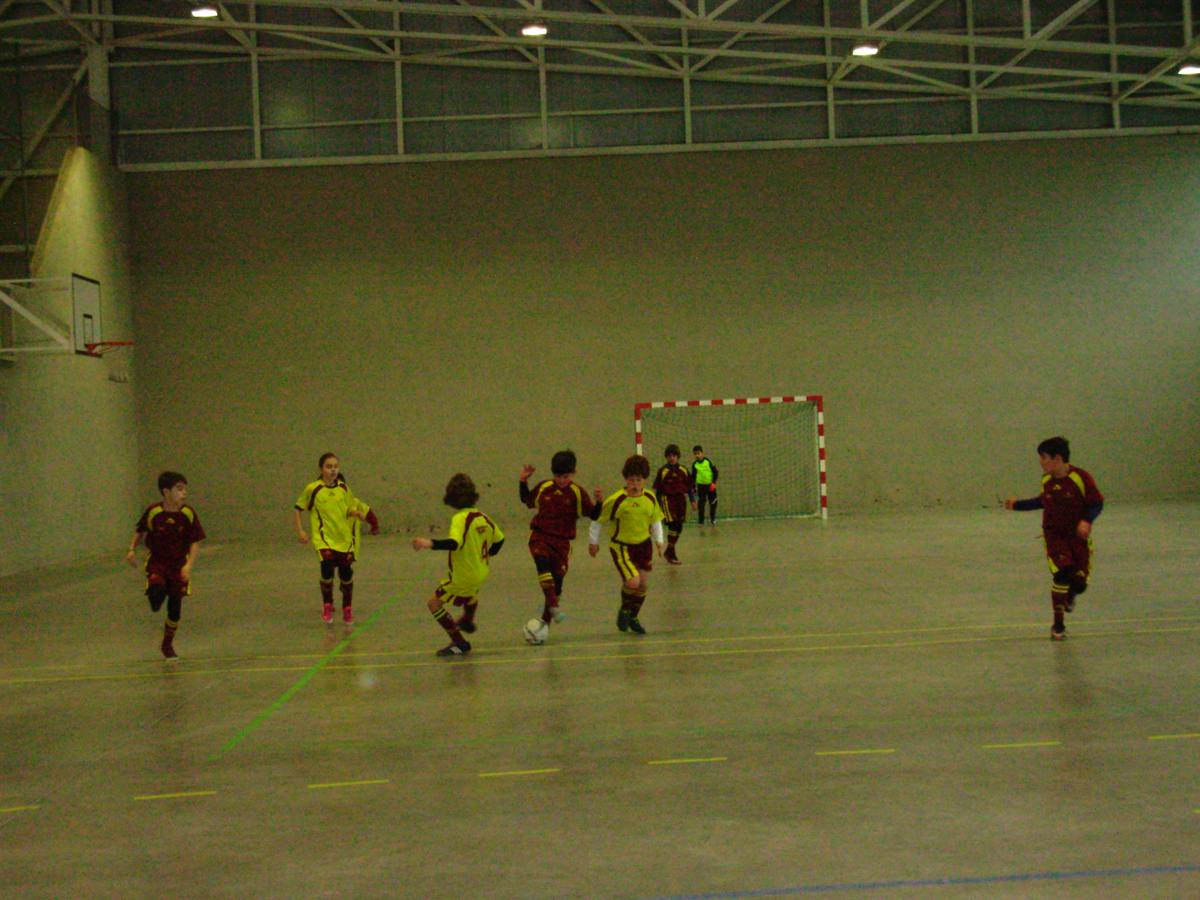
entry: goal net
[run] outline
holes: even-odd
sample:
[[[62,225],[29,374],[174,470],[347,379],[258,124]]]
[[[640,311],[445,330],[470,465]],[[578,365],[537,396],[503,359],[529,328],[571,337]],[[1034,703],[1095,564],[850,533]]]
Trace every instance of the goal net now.
[[[638,453],[648,456],[653,472],[662,464],[664,447],[674,442],[682,449],[681,465],[691,466],[693,445],[700,445],[719,470],[718,489],[721,518],[747,518],[827,515],[823,404],[820,395],[654,402],[635,406],[635,434]]]

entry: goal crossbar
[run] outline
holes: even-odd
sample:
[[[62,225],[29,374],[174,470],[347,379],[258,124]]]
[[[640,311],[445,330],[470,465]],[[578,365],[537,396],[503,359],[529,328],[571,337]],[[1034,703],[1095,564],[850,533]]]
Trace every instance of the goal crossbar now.
[[[677,443],[687,458],[693,445],[700,443],[719,466],[726,465],[721,477],[723,513],[733,517],[754,517],[808,515],[828,516],[828,499],[823,395],[813,394],[642,402],[634,406],[635,451],[644,456],[649,442],[655,455],[663,450],[656,444]]]

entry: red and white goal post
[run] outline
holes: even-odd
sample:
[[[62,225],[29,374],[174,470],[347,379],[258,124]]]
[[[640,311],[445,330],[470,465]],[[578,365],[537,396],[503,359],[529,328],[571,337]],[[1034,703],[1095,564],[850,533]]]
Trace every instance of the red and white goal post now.
[[[718,492],[721,518],[756,518],[810,516],[828,517],[825,431],[822,395],[783,396],[649,402],[634,405],[636,453],[649,457],[653,471],[663,464],[664,447],[673,443],[682,448],[682,464],[689,467],[693,459],[692,447],[699,444],[719,469]]]

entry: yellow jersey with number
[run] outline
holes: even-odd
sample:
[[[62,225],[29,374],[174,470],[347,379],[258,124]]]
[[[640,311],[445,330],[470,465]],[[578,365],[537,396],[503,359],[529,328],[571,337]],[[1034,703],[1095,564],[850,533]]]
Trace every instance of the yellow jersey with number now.
[[[458,548],[449,552],[449,573],[440,585],[446,593],[456,596],[472,596],[477,593],[489,574],[490,547],[504,539],[504,534],[496,523],[475,507],[457,510],[451,520],[448,537],[458,543]]]

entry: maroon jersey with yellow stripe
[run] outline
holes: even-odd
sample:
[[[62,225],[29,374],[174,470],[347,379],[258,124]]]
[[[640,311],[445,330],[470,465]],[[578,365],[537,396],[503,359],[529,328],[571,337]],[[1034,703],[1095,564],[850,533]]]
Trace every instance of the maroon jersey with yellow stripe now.
[[[1090,473],[1070,465],[1067,475],[1061,478],[1055,478],[1049,475],[1043,477],[1040,499],[1043,515],[1042,528],[1047,536],[1074,537],[1079,523],[1084,518],[1086,509],[1102,504],[1104,499]]]
[[[532,530],[572,541],[576,536],[576,520],[582,517],[590,517],[594,505],[591,497],[573,481],[565,487],[558,487],[553,480],[545,480],[530,489],[525,481],[521,483],[521,499],[529,508],[537,510],[530,524]]]
[[[186,562],[191,545],[205,539],[206,535],[195,510],[186,504],[178,511],[172,512],[165,509],[162,502],[150,505],[143,513],[136,526],[136,531],[145,534],[145,543],[154,562],[179,567]]]
[[[690,495],[694,489],[691,475],[687,469],[680,465],[668,463],[660,468],[655,478],[652,488],[659,497],[675,495]]]

